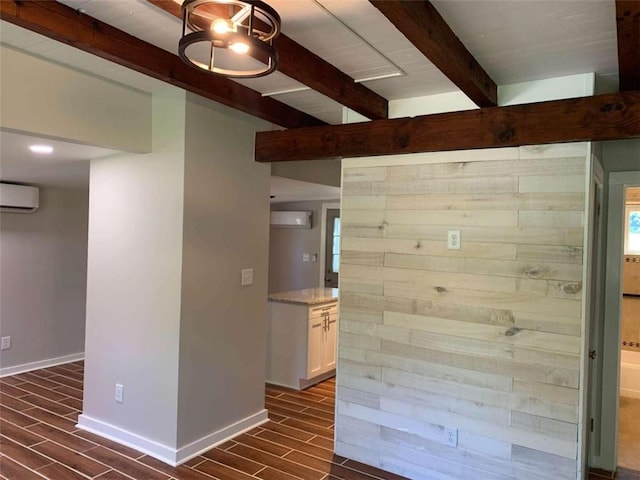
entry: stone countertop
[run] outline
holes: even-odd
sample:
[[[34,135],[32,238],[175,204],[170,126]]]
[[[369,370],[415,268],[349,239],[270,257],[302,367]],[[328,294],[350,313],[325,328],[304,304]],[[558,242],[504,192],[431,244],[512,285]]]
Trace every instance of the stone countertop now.
[[[268,295],[268,300],[270,301],[295,304],[310,305],[308,306],[332,302],[338,300],[338,294],[339,290],[336,288],[311,288],[286,292],[273,293]]]

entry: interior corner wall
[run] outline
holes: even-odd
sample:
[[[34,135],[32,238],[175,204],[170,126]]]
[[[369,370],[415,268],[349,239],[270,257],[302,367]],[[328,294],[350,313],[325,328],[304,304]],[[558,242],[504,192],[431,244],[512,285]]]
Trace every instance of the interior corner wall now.
[[[66,357],[82,355],[84,351],[87,254],[88,192],[86,188],[41,187],[40,192],[40,209],[32,214],[1,213],[0,218],[0,328],[1,336],[11,336],[12,342],[11,349],[0,352],[1,366],[0,374],[30,368],[29,364],[56,360],[63,361]]]
[[[322,205],[332,201],[309,201],[305,202],[293,202],[272,204],[271,211],[299,210],[312,212],[312,229],[307,229],[270,227],[269,254],[269,293],[273,293],[318,287],[320,273]],[[317,261],[303,262],[303,253],[316,254]]]
[[[585,184],[590,160],[587,144],[558,145],[394,156],[343,160],[342,243],[339,349],[336,403],[336,453],[411,478],[518,480],[549,478],[575,480],[579,473],[581,398],[587,385],[580,378],[585,330],[584,293]],[[461,250],[447,249],[448,231],[460,230]]]
[[[79,421],[80,426],[153,451],[158,456],[169,456],[175,449],[177,433],[178,355],[180,328],[184,177],[185,93],[176,89],[171,93],[153,97],[153,152],[142,155],[129,154],[91,161],[89,214],[84,409]],[[124,385],[124,402],[118,404],[114,398],[115,383]]]
[[[184,224],[178,418],[178,446],[182,448],[203,439],[203,447],[220,440],[220,432],[235,433],[245,425],[252,426],[267,419],[264,404],[267,302],[269,207],[269,166],[254,162],[254,136],[256,131],[270,129],[267,123],[197,96],[188,94],[186,116]],[[253,269],[253,285],[241,286],[241,273],[243,269]]]

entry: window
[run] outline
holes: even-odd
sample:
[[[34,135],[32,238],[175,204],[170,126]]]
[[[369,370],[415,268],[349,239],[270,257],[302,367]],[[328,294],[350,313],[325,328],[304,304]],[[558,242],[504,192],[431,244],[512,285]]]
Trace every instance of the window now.
[[[333,222],[333,228],[332,251],[332,271],[339,274],[340,244],[340,217],[334,217]]]
[[[640,204],[627,204],[625,211],[625,225],[624,248],[624,254],[640,254]]]

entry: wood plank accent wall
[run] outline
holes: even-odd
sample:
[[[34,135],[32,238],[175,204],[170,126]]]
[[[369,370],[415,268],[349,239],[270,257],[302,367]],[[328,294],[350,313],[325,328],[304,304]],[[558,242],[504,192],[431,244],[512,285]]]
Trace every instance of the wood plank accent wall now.
[[[343,161],[342,248],[336,434],[336,453],[413,478],[508,480],[559,479],[576,479],[578,471],[580,378],[583,318],[583,251],[587,146],[582,144],[383,157]],[[462,249],[447,250],[447,230],[461,230]],[[449,446],[447,427],[457,429],[457,446]]]

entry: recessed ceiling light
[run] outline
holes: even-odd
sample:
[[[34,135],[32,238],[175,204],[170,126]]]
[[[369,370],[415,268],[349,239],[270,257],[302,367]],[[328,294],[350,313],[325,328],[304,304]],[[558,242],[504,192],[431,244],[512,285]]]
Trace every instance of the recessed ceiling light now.
[[[52,147],[48,145],[32,145],[28,147],[33,153],[42,154],[49,154],[53,152],[53,147]]]

